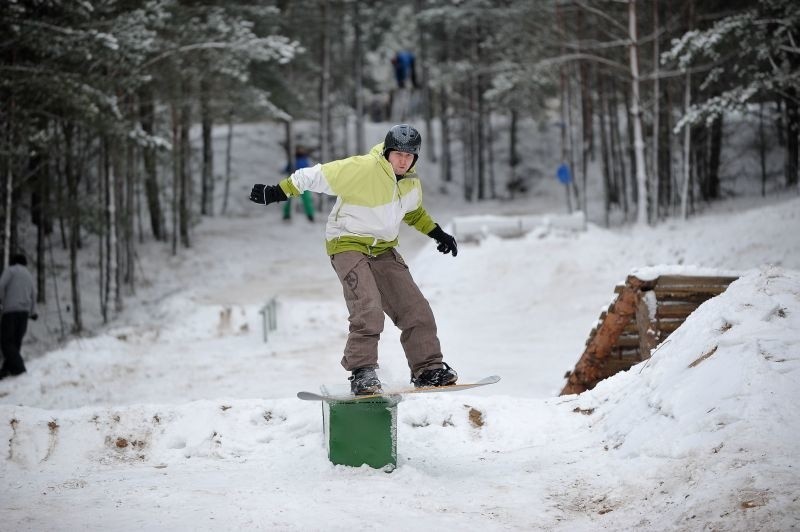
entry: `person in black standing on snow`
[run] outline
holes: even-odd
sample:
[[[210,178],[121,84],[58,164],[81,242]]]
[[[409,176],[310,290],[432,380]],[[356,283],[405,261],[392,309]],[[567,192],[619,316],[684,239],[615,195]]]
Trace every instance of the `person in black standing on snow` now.
[[[0,368],[0,379],[25,373],[26,369],[20,352],[23,339],[27,331],[27,323],[28,319],[36,320],[36,290],[33,278],[27,268],[27,260],[23,254],[15,254],[11,258],[9,267],[5,269],[0,277],[0,305],[2,305],[2,314],[0,318],[0,349],[2,350],[3,362]]]

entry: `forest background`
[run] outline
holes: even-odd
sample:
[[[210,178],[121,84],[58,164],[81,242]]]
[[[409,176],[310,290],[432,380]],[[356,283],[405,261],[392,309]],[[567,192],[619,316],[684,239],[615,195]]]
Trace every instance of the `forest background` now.
[[[422,131],[426,156],[438,165],[442,192],[471,203],[522,201],[535,192],[537,182],[555,178],[555,162],[562,170],[567,207],[603,225],[658,224],[671,217],[689,217],[705,206],[732,195],[796,195],[798,191],[798,90],[800,86],[800,5],[791,0],[730,1],[662,0],[549,0],[545,1],[415,0],[400,4],[377,1],[315,0],[261,2],[231,1],[0,1],[0,198],[3,266],[11,253],[24,252],[36,275],[39,302],[58,301],[59,277],[69,280],[61,295],[70,301],[59,313],[58,339],[87,332],[84,294],[99,295],[90,323],[108,323],[136,291],[138,249],[157,241],[174,254],[191,253],[193,229],[206,217],[230,215],[228,201],[232,179],[231,144],[237,125],[271,120],[285,126],[285,165],[299,142],[312,149],[316,160],[325,161],[366,151],[375,140],[365,135],[365,123],[414,120]],[[398,88],[392,76],[390,58],[401,49],[416,54],[418,87]],[[92,289],[87,291],[81,256],[93,253]],[[557,154],[534,142],[543,133],[552,136]],[[213,133],[224,127],[224,141]]]

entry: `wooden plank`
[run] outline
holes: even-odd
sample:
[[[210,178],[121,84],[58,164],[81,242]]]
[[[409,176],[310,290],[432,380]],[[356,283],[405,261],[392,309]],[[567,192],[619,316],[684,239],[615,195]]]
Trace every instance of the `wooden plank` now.
[[[625,348],[630,347],[634,347],[638,348],[640,343],[640,339],[638,333],[636,334],[626,334],[620,335],[617,342],[615,343],[615,347],[620,347]]]
[[[658,328],[659,332],[669,334],[673,332],[683,324],[685,320],[679,319],[666,319],[658,321]]]
[[[708,286],[670,286],[660,287],[658,286],[654,289],[657,299],[662,300],[672,299],[673,300],[683,300],[694,301],[701,297],[704,300],[720,294],[726,290],[727,286],[712,285]]]
[[[700,287],[707,286],[724,286],[726,289],[729,284],[738,279],[738,277],[724,276],[695,276],[673,275],[662,275],[657,278],[655,285],[656,287],[677,286],[696,286]]]
[[[699,305],[697,302],[677,301],[659,301],[656,310],[656,319],[675,318],[685,319],[690,314],[696,310]]]

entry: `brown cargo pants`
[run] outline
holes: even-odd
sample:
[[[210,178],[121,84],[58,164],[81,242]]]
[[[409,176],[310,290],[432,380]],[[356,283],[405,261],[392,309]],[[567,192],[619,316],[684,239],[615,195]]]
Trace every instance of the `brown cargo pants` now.
[[[429,304],[412,278],[407,266],[398,252],[392,249],[374,257],[355,251],[342,252],[331,256],[332,265],[343,286],[344,297],[349,313],[350,330],[341,364],[348,371],[364,367],[378,367],[378,342],[384,327],[384,313],[389,316],[396,326],[402,331],[400,339],[412,375],[417,376],[424,370],[442,367],[442,355],[433,313]]]

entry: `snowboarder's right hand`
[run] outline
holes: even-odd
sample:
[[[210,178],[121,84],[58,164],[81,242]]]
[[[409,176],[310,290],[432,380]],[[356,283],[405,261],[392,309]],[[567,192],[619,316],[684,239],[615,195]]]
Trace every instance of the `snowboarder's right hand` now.
[[[267,205],[269,204],[287,200],[287,197],[279,185],[272,185],[274,186],[259,184],[255,184],[252,189],[249,199],[251,201],[263,205]]]
[[[452,253],[453,258],[457,256],[457,244],[454,237],[444,232],[438,224],[436,224],[435,228],[427,234],[427,235],[437,241],[437,250],[445,254]]]

